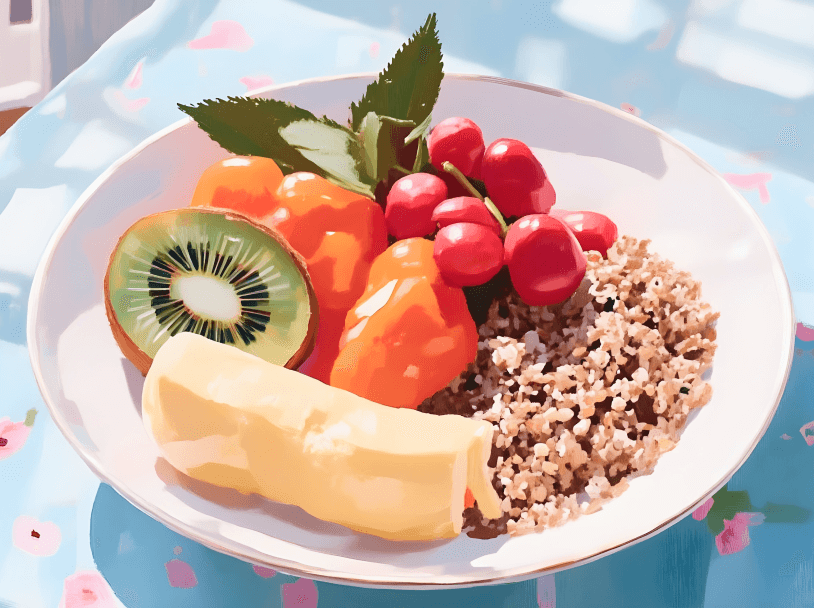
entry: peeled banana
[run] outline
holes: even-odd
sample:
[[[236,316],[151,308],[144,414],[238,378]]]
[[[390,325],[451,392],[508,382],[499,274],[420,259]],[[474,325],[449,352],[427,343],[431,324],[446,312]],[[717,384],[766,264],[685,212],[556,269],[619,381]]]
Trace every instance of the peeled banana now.
[[[144,425],[168,462],[192,478],[299,507],[317,518],[391,540],[427,540],[457,536],[462,529],[465,489],[469,487],[484,517],[499,518],[502,512],[487,463],[491,450],[493,429],[490,423],[452,415],[439,416],[381,405],[193,333],[179,333],[161,346],[145,379],[142,401]]]

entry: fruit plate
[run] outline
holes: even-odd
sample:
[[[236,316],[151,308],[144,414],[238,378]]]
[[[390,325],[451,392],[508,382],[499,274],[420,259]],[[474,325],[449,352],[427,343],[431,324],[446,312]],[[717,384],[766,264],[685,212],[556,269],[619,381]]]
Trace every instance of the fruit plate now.
[[[321,580],[372,587],[412,588],[455,587],[521,580],[585,563],[652,536],[688,514],[728,480],[752,451],[769,424],[785,386],[793,353],[794,318],[787,281],[774,245],[755,212],[710,166],[669,136],[632,115],[562,91],[490,77],[447,74],[433,117],[467,116],[481,126],[487,143],[499,137],[523,139],[538,154],[557,191],[559,208],[604,212],[618,224],[620,233],[652,241],[651,248],[703,282],[703,298],[721,313],[712,377],[713,399],[692,415],[676,448],[662,456],[652,474],[633,479],[628,490],[598,511],[541,533],[479,541],[462,535],[453,540],[423,543],[389,542],[317,520],[296,508],[180,480],[147,436],[140,417],[142,376],[118,349],[105,316],[102,285],[109,256],[121,234],[141,216],[187,205],[198,178],[207,166],[229,155],[187,118],[154,135],[108,169],[81,197],[55,234],[38,269],[31,292],[28,331],[31,360],[40,389],[58,427],[92,470],[133,504],[172,529],[211,548],[257,564]],[[299,82],[260,90],[255,95],[276,97],[344,123],[350,101],[358,99],[375,75],[367,74]]]

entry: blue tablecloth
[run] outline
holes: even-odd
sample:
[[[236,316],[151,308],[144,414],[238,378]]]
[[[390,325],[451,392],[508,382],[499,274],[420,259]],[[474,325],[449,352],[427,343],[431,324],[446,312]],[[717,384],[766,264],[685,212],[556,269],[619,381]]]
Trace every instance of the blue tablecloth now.
[[[266,0],[159,0],[127,25],[0,139],[0,540],[0,607],[274,606],[528,607],[814,607],[814,476],[812,472],[814,403],[814,300],[814,58],[814,6],[795,0],[559,0],[555,3],[495,0],[388,3]],[[368,590],[297,579],[218,554],[164,528],[97,481],[56,429],[38,392],[28,360],[24,327],[31,279],[48,239],[78,196],[107,166],[150,134],[182,117],[175,103],[240,94],[255,86],[336,74],[380,70],[402,42],[433,11],[437,11],[447,71],[494,74],[561,88],[628,110],[673,134],[725,174],[759,213],[779,248],[792,288],[798,320],[795,359],[783,400],[767,434],[706,515],[700,510],[651,539],[587,565],[525,583],[436,592]]]

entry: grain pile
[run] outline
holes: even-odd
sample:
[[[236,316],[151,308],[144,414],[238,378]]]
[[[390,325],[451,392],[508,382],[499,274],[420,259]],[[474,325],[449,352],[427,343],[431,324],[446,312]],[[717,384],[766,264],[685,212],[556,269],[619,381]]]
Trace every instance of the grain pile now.
[[[493,302],[486,322],[479,327],[480,343],[476,361],[448,386],[422,404],[419,410],[438,414],[453,413],[490,421],[496,429],[490,466],[495,470],[494,485],[503,501],[504,516],[498,520],[484,520],[475,506],[465,512],[467,534],[483,538],[506,532],[513,535],[544,529],[598,509],[602,503],[626,490],[628,478],[651,471],[660,454],[673,448],[690,411],[709,402],[713,388],[701,376],[711,367],[715,346],[714,323],[719,315],[700,299],[700,284],[668,261],[647,252],[649,241],[623,237],[609,250],[607,260],[591,252],[585,280],[573,297],[557,307],[529,307],[512,292]]]

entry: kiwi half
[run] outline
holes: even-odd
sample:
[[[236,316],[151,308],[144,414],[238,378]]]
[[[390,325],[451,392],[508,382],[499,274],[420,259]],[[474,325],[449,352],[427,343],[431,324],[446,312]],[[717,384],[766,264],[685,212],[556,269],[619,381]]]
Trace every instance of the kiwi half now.
[[[282,235],[237,213],[211,208],[185,208],[155,214],[140,219],[125,232],[112,253],[104,281],[106,311],[116,340],[123,353],[145,375],[159,349],[171,336],[181,332],[194,332],[215,341],[231,345],[273,363],[295,369],[313,350],[318,320],[317,301],[304,259],[293,250]]]

